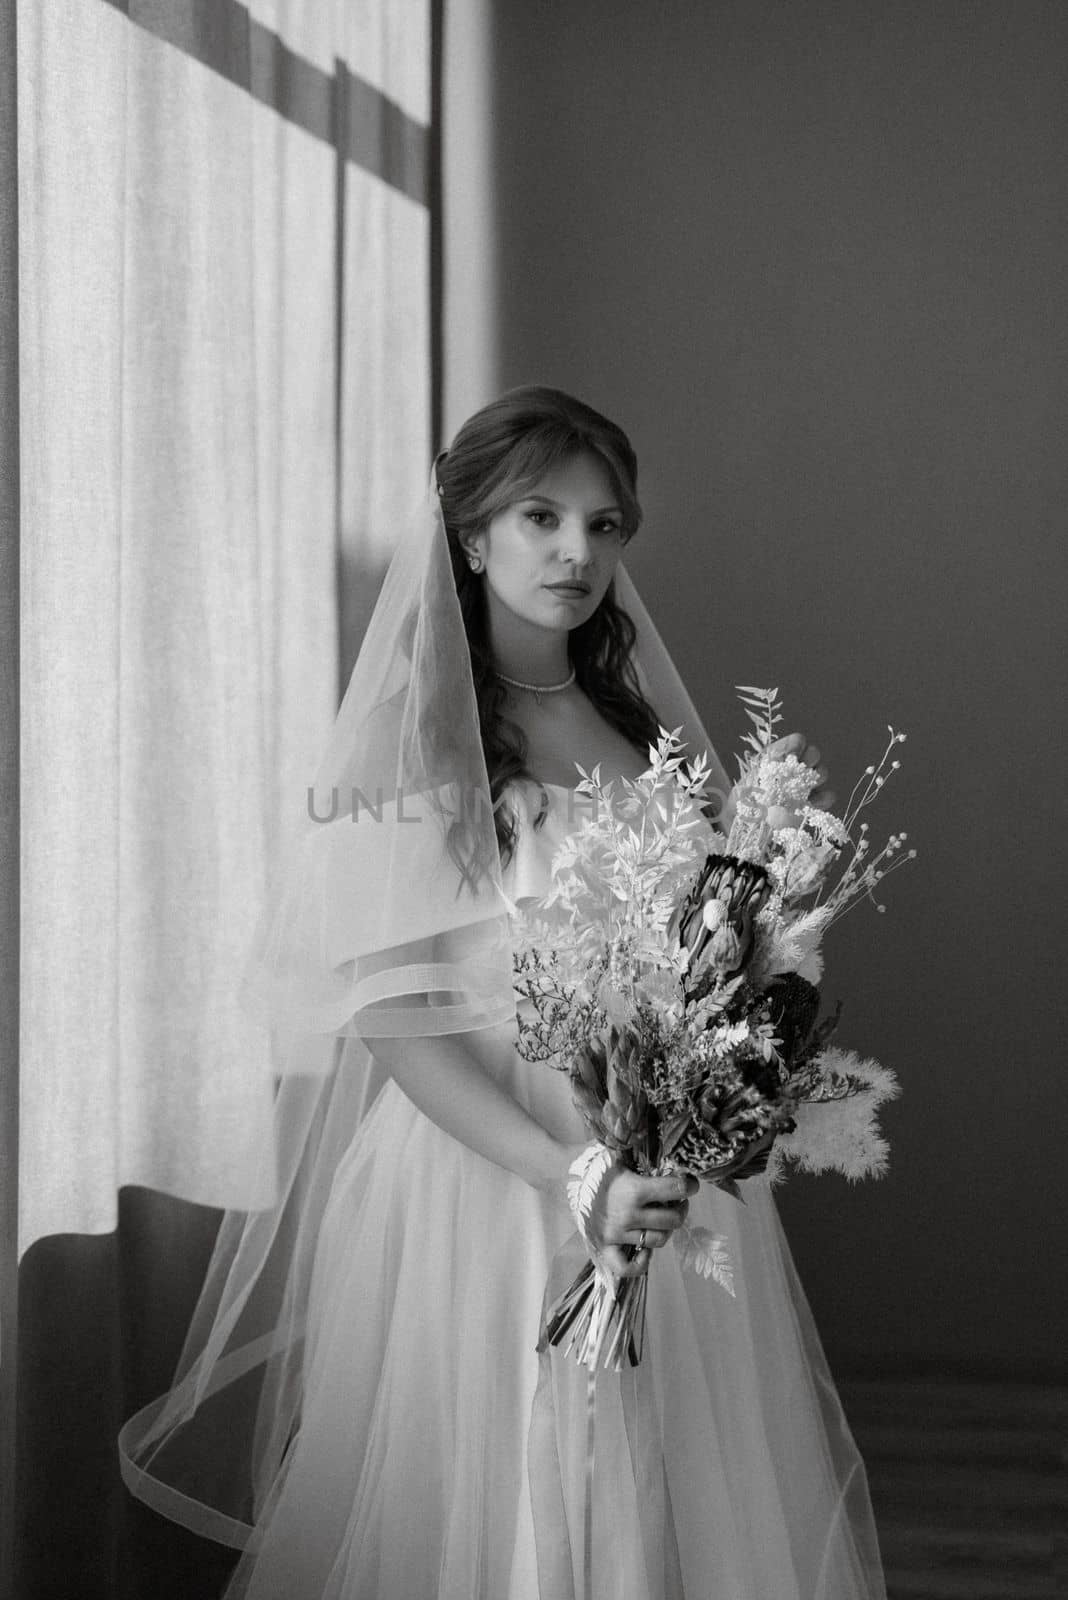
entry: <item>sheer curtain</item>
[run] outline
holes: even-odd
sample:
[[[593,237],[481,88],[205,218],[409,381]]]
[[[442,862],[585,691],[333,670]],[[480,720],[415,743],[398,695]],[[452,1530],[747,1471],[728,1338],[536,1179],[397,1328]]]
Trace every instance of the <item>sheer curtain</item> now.
[[[181,1316],[182,1238],[208,1243],[204,1208],[254,1204],[253,1156],[264,1135],[273,1086],[267,1043],[242,1020],[233,991],[265,885],[265,863],[335,710],[339,680],[390,554],[389,527],[423,481],[432,447],[432,98],[434,25],[432,0],[122,0],[3,0],[2,216],[18,253],[3,256],[4,568],[18,576],[18,699],[4,698],[4,772],[18,772],[21,808],[6,787],[2,867],[9,877],[18,827],[21,894],[6,910],[5,994],[20,1022],[0,1059],[6,1255],[0,1286],[14,1290],[13,1258],[23,1258],[19,1333],[8,1293],[0,1354],[9,1413],[20,1354],[16,1483],[30,1498],[57,1297],[68,1297],[68,1324],[121,1286],[123,1315],[151,1325],[143,1265]],[[96,1349],[105,1369],[137,1390],[140,1357]],[[20,1595],[48,1590],[25,1566]],[[68,1579],[83,1597],[95,1591],[83,1570]],[[9,1501],[7,1531],[0,1569],[12,1565]],[[8,606],[2,639],[10,645],[17,614]],[[119,1315],[108,1299],[92,1327]],[[34,1398],[21,1394],[32,1363]]]

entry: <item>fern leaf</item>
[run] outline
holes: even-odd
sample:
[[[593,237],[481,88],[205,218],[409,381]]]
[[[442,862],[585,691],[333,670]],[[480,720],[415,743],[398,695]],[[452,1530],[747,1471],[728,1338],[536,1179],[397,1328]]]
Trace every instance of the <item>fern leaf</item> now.
[[[587,1237],[586,1226],[599,1185],[614,1160],[613,1152],[600,1142],[589,1145],[570,1166],[567,1187],[568,1202],[578,1229],[584,1239]]]
[[[680,1256],[683,1269],[690,1269],[715,1282],[733,1297],[735,1296],[733,1267],[726,1238],[703,1227],[690,1228],[684,1225],[674,1233],[675,1244]]]

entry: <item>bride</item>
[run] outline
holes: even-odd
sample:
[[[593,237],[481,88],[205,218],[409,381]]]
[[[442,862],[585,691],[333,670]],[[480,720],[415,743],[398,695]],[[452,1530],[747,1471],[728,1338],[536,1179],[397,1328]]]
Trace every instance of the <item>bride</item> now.
[[[708,754],[727,810],[729,783],[620,559],[640,523],[635,453],[620,428],[558,390],[532,386],[510,391],[471,417],[438,459],[427,500],[398,548],[292,848],[258,929],[244,997],[282,1043],[269,1206],[226,1214],[173,1389],[127,1423],[119,1442],[126,1483],[165,1515],[242,1550],[227,1600],[854,1600],[885,1595],[865,1479],[765,1179],[747,1180],[744,1204],[692,1178],[644,1178],[616,1166],[600,1184],[583,1246],[566,1205],[567,1168],[588,1142],[565,1076],[518,1056],[511,971],[513,913],[546,893],[554,851],[581,819],[576,766],[636,778],[662,722]],[[597,1373],[590,1473],[586,1371],[561,1352],[535,1349],[548,1290],[588,1247],[618,1276],[651,1273],[643,1360],[633,1370]],[[687,1271],[666,1244],[686,1217],[729,1237],[737,1295]],[[777,743],[817,766],[820,754],[797,733]]]

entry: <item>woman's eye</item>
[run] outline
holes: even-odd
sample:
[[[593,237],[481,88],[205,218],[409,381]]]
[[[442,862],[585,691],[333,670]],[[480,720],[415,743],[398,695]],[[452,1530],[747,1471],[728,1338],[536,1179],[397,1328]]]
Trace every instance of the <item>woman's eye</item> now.
[[[592,525],[591,531],[596,534],[621,536],[622,531],[621,524],[611,519],[603,519]],[[536,526],[541,527],[554,523],[557,515],[552,511],[541,509],[532,509],[527,511],[526,515]],[[547,519],[545,522],[539,519]]]

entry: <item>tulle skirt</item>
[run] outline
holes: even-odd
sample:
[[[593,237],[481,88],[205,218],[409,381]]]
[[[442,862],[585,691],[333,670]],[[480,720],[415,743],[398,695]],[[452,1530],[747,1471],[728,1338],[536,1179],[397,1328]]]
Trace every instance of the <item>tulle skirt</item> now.
[[[582,1253],[567,1210],[437,1129],[391,1081],[379,1095],[336,1167],[314,1251],[302,1358],[300,1415],[225,1598],[239,1600],[862,1600],[885,1595],[864,1469],[846,1423],[765,1181],[749,1180],[744,1204],[706,1186],[691,1200],[690,1221],[726,1235],[734,1264],[736,1295],[682,1268],[673,1247],[656,1250],[650,1269],[645,1347],[639,1368],[598,1374],[591,1394],[586,1370],[557,1350],[539,1357],[536,1347],[548,1279],[563,1287]],[[524,1067],[508,1049],[512,1092],[559,1137],[584,1138],[564,1080],[543,1067]]]

